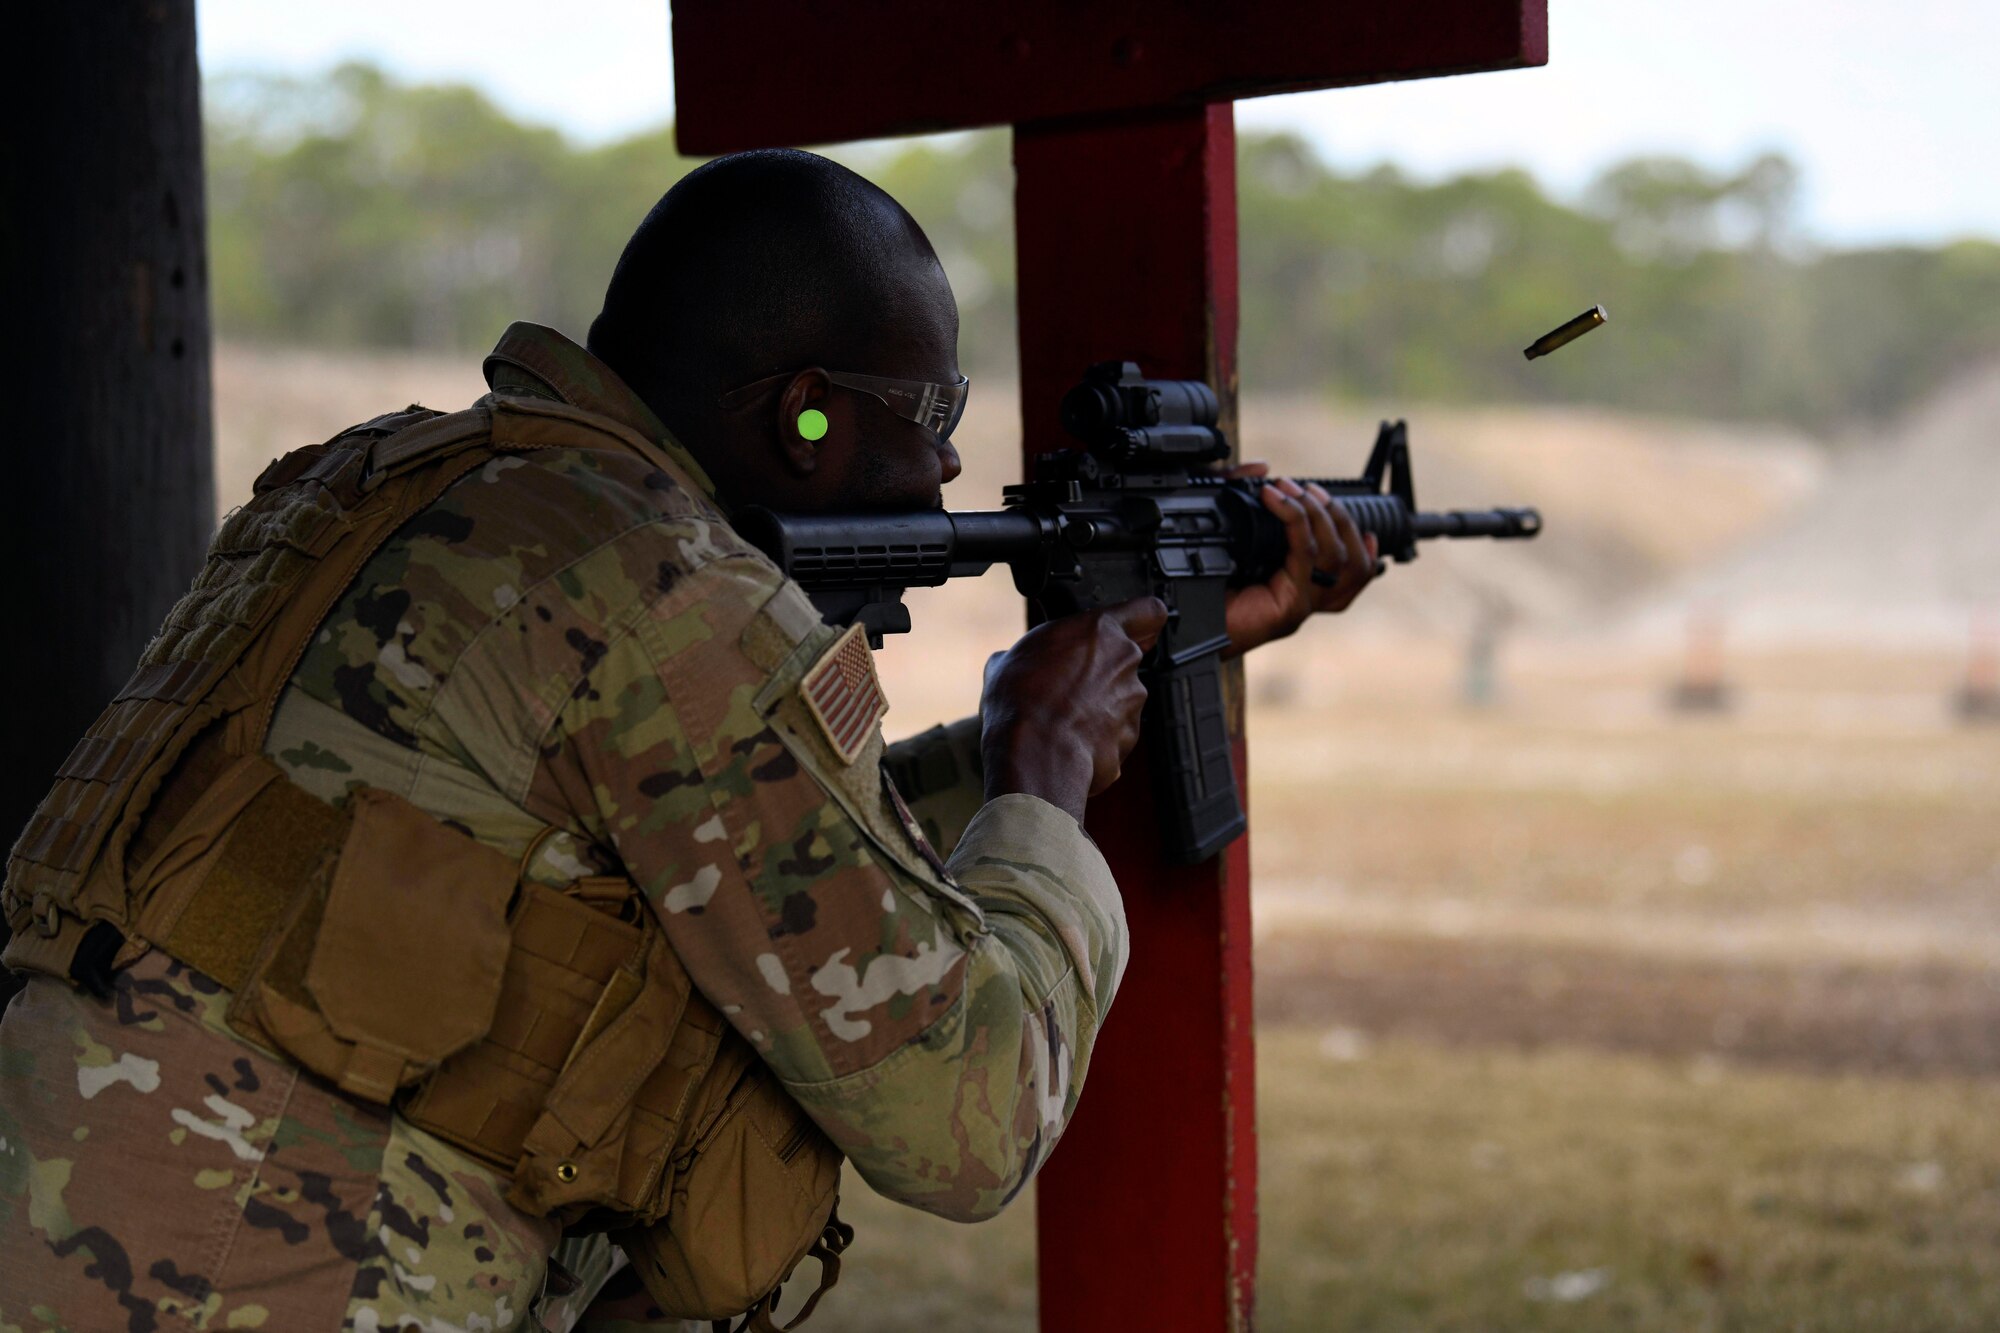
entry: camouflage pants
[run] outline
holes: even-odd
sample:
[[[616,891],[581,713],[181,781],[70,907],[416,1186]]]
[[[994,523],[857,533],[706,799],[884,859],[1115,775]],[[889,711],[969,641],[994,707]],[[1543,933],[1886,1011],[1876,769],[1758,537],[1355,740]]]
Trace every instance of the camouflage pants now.
[[[119,975],[113,997],[103,1002],[44,977],[33,978],[0,1020],[0,1333],[106,1333],[185,1329],[485,1331],[534,1328],[556,1228],[507,1206],[490,1171],[388,1112],[361,1105],[232,1036],[219,1022],[226,995],[209,980],[155,953]]]

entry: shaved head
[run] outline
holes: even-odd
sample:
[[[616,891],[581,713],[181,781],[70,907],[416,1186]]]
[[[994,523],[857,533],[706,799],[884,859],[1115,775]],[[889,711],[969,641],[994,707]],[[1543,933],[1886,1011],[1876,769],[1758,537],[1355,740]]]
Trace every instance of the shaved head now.
[[[823,157],[796,150],[760,150],[717,159],[696,169],[670,189],[639,226],[620,259],[587,343],[693,448],[717,436],[717,397],[743,384],[806,367],[947,382],[956,371],[957,312],[941,267],[920,227],[894,199],[861,176]]]

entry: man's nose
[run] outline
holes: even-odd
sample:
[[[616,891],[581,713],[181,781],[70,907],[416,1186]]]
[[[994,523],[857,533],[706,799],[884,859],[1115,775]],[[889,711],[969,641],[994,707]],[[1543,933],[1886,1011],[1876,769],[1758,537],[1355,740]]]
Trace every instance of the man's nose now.
[[[948,439],[940,439],[937,444],[941,470],[940,485],[949,483],[962,473],[962,462],[957,451]]]

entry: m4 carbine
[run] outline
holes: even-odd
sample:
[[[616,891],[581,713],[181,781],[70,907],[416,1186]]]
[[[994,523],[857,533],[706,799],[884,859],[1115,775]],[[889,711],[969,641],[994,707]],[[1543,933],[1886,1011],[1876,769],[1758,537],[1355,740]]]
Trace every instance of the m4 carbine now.
[[[903,590],[983,574],[995,563],[1006,563],[1037,618],[1048,619],[1153,594],[1169,608],[1168,623],[1140,669],[1149,693],[1143,721],[1167,856],[1184,864],[1207,859],[1246,827],[1232,766],[1219,667],[1226,648],[1225,603],[1229,589],[1265,582],[1283,565],[1288,547],[1283,523],[1260,502],[1261,478],[1228,479],[1209,470],[1229,456],[1214,392],[1204,381],[1147,381],[1134,363],[1108,362],[1092,367],[1062,402],[1062,422],[1084,447],[1038,457],[1031,483],[1007,487],[1000,511],[790,514],[751,507],[735,515],[735,528],[804,588],[830,623],[863,626],[872,644],[911,627]],[[1412,561],[1423,539],[1467,537],[1530,538],[1542,528],[1535,509],[1422,512],[1415,505],[1406,427],[1384,422],[1361,477],[1318,480],[1390,560]]]

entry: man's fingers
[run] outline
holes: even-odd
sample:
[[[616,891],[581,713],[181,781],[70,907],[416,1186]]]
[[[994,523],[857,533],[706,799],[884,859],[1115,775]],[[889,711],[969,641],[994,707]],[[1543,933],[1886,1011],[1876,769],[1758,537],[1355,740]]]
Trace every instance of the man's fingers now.
[[[1143,649],[1150,648],[1166,624],[1168,609],[1165,603],[1157,597],[1147,596],[1103,608],[1103,614],[1112,620]]]
[[[1342,584],[1351,583],[1356,593],[1373,574],[1375,539],[1372,535],[1364,535],[1350,512],[1343,506],[1333,501],[1322,488],[1315,485],[1311,489],[1327,499],[1331,519],[1340,536],[1346,556],[1341,573]],[[1367,559],[1360,558],[1365,551],[1368,555]]]
[[[1224,471],[1223,475],[1229,479],[1260,478],[1268,476],[1271,467],[1266,461],[1254,460],[1233,465]]]
[[[1308,579],[1318,554],[1310,520],[1303,504],[1294,495],[1302,493],[1286,479],[1280,478],[1272,481],[1261,490],[1265,507],[1282,520],[1286,530],[1287,554],[1284,568],[1280,573],[1296,583],[1303,583]]]
[[[1351,513],[1316,484],[1310,484],[1307,489],[1315,498],[1324,500],[1342,548],[1342,553],[1333,583],[1318,588],[1316,600],[1319,610],[1333,612],[1344,611],[1357,598],[1377,572],[1379,544],[1373,534],[1363,534]]]
[[[1314,496],[1325,504],[1330,512],[1330,517],[1344,545],[1351,550],[1360,550],[1363,545],[1363,535],[1351,514],[1345,507],[1334,501],[1330,494],[1314,482],[1308,489]]]
[[[1314,569],[1343,577],[1349,551],[1358,548],[1358,534],[1350,520],[1344,526],[1338,521],[1347,517],[1344,510],[1332,503],[1325,491],[1315,485],[1305,489],[1303,499],[1309,515],[1317,550]]]
[[[1325,609],[1335,612],[1343,612],[1358,598],[1375,576],[1377,564],[1373,551],[1373,536],[1361,538],[1354,548],[1354,556],[1348,563]]]

